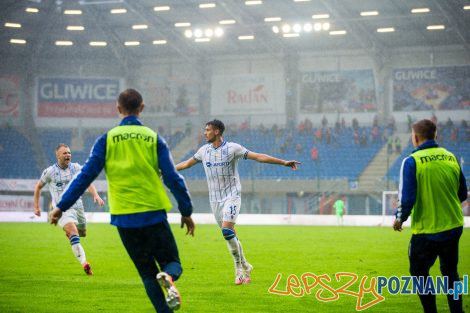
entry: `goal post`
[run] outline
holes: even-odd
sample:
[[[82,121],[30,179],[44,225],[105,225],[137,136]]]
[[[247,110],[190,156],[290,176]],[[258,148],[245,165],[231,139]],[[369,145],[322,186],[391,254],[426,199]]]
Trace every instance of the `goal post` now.
[[[394,219],[394,215],[395,211],[398,206],[398,191],[396,190],[390,190],[386,191],[382,191],[382,213],[383,225],[392,225]]]

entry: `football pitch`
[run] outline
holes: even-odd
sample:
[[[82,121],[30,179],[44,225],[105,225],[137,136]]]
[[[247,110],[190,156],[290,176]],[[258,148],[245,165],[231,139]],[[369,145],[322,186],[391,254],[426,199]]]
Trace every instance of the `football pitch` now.
[[[251,285],[234,285],[234,272],[232,260],[220,231],[216,225],[197,225],[195,237],[185,236],[183,231],[176,225],[172,225],[177,242],[184,271],[182,276],[176,283],[182,295],[182,308],[179,312],[206,312],[237,313],[258,312],[355,312],[358,297],[340,292],[336,301],[320,301],[316,295],[321,288],[320,298],[331,298],[336,294],[317,284],[308,295],[303,287],[291,287],[292,292],[298,294],[303,290],[305,294],[300,297],[271,293],[267,290],[286,291],[287,276],[293,274],[300,280],[303,273],[311,273],[317,276],[327,274],[331,281],[321,280],[332,289],[336,290],[352,279],[345,277],[339,282],[335,277],[336,273],[343,272],[357,274],[358,280],[346,289],[358,294],[361,279],[366,276],[365,288],[369,288],[372,277],[408,276],[407,248],[411,233],[409,227],[401,233],[395,233],[391,228],[381,227],[239,226],[238,235],[243,245],[247,259],[254,267]],[[70,246],[61,229],[47,224],[29,223],[0,223],[0,312],[154,312],[138,275],[122,245],[115,228],[105,224],[88,224],[88,236],[81,241],[94,272],[94,276],[86,276],[72,254]],[[392,295],[385,290],[382,295],[384,300],[364,310],[363,312],[423,312],[417,295]],[[470,274],[470,232],[465,230],[460,242],[460,255],[459,272],[461,277]],[[437,295],[438,312],[448,312],[446,297]],[[366,293],[360,302],[364,305],[377,298],[371,293]],[[464,295],[464,310],[470,311],[470,296]],[[437,260],[430,274],[440,276]],[[273,287],[278,274],[283,274],[278,283]],[[291,276],[291,284],[295,286],[295,278]],[[311,275],[309,283],[314,281]]]

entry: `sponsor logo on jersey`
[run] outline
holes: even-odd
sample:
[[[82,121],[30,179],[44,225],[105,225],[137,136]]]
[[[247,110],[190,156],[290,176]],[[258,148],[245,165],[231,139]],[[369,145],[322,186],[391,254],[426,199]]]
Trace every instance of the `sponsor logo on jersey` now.
[[[141,140],[153,143],[154,141],[154,137],[145,135],[144,134],[131,132],[132,133],[128,133],[118,134],[113,136],[113,143],[119,143],[120,141],[129,140]]]
[[[217,162],[213,163],[209,162],[206,162],[206,167],[220,167],[227,166],[231,163],[229,162]]]
[[[420,159],[421,163],[425,163],[434,161],[438,160],[439,161],[447,161],[456,162],[456,160],[453,156],[449,155],[442,154],[438,155],[432,155],[420,157]]]

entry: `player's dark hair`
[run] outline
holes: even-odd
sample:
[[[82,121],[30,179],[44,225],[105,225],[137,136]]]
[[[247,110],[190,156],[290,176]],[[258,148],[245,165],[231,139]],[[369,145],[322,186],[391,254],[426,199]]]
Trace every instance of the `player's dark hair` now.
[[[215,119],[214,120],[207,122],[205,126],[210,125],[214,128],[218,129],[220,133],[220,135],[222,135],[225,129],[224,123],[222,121]]]
[[[69,146],[64,143],[60,143],[56,146],[55,151],[56,152],[62,147],[69,148]]]
[[[412,128],[415,134],[416,135],[421,139],[427,140],[431,140],[435,139],[436,135],[437,128],[435,124],[431,120],[425,119],[423,119],[413,124]]]
[[[125,113],[130,114],[135,114],[135,115],[139,113],[139,109],[142,103],[143,103],[143,99],[140,93],[134,89],[127,89],[120,93],[120,94],[118,98],[118,105],[123,109]]]

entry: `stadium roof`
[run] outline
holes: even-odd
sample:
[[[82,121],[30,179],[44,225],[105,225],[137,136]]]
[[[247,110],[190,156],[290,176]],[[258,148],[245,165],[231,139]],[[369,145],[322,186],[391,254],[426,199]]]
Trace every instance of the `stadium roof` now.
[[[54,57],[65,54],[69,57],[113,56],[119,59],[133,57],[173,57],[189,59],[200,56],[212,56],[269,53],[326,52],[339,50],[358,49],[382,51],[393,48],[418,47],[460,46],[469,51],[470,35],[470,2],[463,0],[391,0],[387,1],[365,0],[262,0],[255,1],[235,0],[168,0],[164,1],[146,0],[125,1],[121,0],[1,0],[0,5],[2,54]]]

